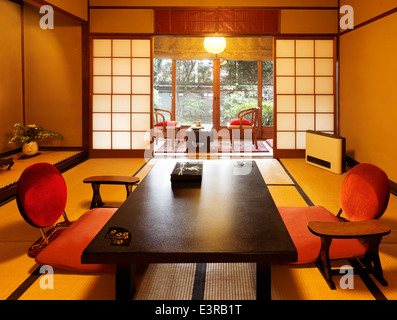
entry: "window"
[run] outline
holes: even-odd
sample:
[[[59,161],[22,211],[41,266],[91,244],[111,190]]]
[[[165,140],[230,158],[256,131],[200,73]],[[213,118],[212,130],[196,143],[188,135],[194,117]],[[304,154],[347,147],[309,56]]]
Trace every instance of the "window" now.
[[[213,95],[213,60],[188,60],[186,61],[176,61],[176,121],[182,122],[182,125],[191,125],[199,120],[204,124],[212,124],[213,120],[213,109],[212,105]]]
[[[262,61],[204,60],[180,60],[154,59],[154,107],[170,110],[174,110],[176,120],[187,126],[194,124],[198,120],[205,124],[213,124],[215,128],[217,119],[213,119],[214,115],[219,118],[219,126],[226,126],[227,122],[236,117],[240,110],[262,105],[262,126],[273,126],[273,61]],[[219,104],[214,100],[214,96],[220,98]],[[215,61],[221,66],[216,68]],[[174,103],[172,95],[175,91]],[[215,113],[216,108],[220,108]]]
[[[154,59],[154,85],[153,102],[154,108],[158,108],[167,110],[172,111],[172,60],[164,59]]]
[[[221,98],[220,107],[221,109],[220,116],[221,114],[220,125],[225,126],[229,120],[236,118],[239,111],[258,106],[258,61],[226,61],[221,61],[220,82]]]
[[[273,61],[263,61],[262,64],[262,127],[273,127]]]

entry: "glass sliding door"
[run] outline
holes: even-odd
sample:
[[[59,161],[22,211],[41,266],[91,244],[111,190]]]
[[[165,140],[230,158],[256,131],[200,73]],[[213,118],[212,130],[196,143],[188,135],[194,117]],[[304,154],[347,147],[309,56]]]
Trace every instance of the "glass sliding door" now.
[[[175,116],[175,120],[180,122],[184,126],[190,126],[198,121],[204,124],[212,124],[217,131],[226,127],[228,121],[237,117],[239,111],[258,106],[262,108],[262,113],[259,124],[262,128],[266,128],[265,137],[272,137],[273,115],[273,61],[236,61],[219,59],[211,60],[178,60],[154,59],[154,107],[170,110]],[[262,133],[258,130],[258,137]]]
[[[200,120],[202,124],[212,124],[213,120],[213,60],[193,60],[181,61],[177,60],[176,65],[176,121],[183,123],[181,124],[190,126]]]
[[[172,60],[164,59],[154,59],[154,82],[153,103],[153,107],[167,110],[172,112]]]
[[[221,60],[220,65],[220,126],[226,126],[227,122],[236,118],[239,111],[258,106],[258,61],[241,61]]]
[[[262,73],[261,77],[262,81],[262,127],[273,127],[273,61],[262,61]]]

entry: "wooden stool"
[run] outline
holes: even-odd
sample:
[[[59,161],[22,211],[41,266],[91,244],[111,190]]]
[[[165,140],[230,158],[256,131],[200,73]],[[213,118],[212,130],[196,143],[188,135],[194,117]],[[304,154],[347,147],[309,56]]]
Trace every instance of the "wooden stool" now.
[[[102,184],[121,185],[125,185],[127,193],[127,199],[132,190],[132,185],[137,183],[141,180],[137,177],[123,176],[94,176],[86,178],[82,181],[85,183],[91,183],[93,190],[93,196],[90,208],[100,207],[104,205],[100,193],[100,185]]]

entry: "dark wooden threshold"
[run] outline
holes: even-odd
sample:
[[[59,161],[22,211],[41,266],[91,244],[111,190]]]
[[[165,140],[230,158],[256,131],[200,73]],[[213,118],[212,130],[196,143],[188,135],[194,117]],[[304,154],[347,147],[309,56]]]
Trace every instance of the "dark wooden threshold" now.
[[[73,156],[63,160],[53,165],[59,170],[62,173],[70,169],[80,163],[88,159],[88,152],[82,151],[81,152]],[[0,205],[2,205],[7,202],[11,200],[15,197],[16,191],[16,182],[14,182],[2,188],[0,188]]]

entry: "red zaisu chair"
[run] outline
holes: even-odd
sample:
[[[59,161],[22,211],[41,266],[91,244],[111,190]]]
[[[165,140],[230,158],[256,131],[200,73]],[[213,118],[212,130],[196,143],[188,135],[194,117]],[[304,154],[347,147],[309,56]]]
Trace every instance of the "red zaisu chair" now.
[[[337,259],[347,259],[360,258],[367,271],[372,273],[379,282],[384,286],[388,285],[384,278],[380,261],[378,248],[383,236],[390,233],[390,228],[382,222],[378,220],[386,210],[390,195],[389,181],[385,172],[376,166],[362,163],[356,166],[348,172],[342,184],[340,195],[341,208],[336,216],[323,207],[319,206],[305,207],[278,207],[280,214],[298,251],[298,259],[297,264],[315,263],[326,280],[331,289],[335,289],[335,285],[332,279],[333,271],[330,264],[330,260]],[[342,211],[347,219],[341,217]]]
[[[81,256],[82,252],[117,209],[113,208],[96,208],[86,212],[76,222],[70,222],[67,217],[65,211],[67,196],[66,184],[60,172],[52,165],[48,163],[36,163],[26,168],[21,175],[17,183],[16,197],[18,208],[23,218],[33,227],[40,228],[42,236],[29,250],[29,254],[41,265],[49,265],[56,268],[82,272],[114,272],[115,265],[81,264]],[[57,224],[46,232],[44,228],[52,227],[63,214],[64,221]]]

